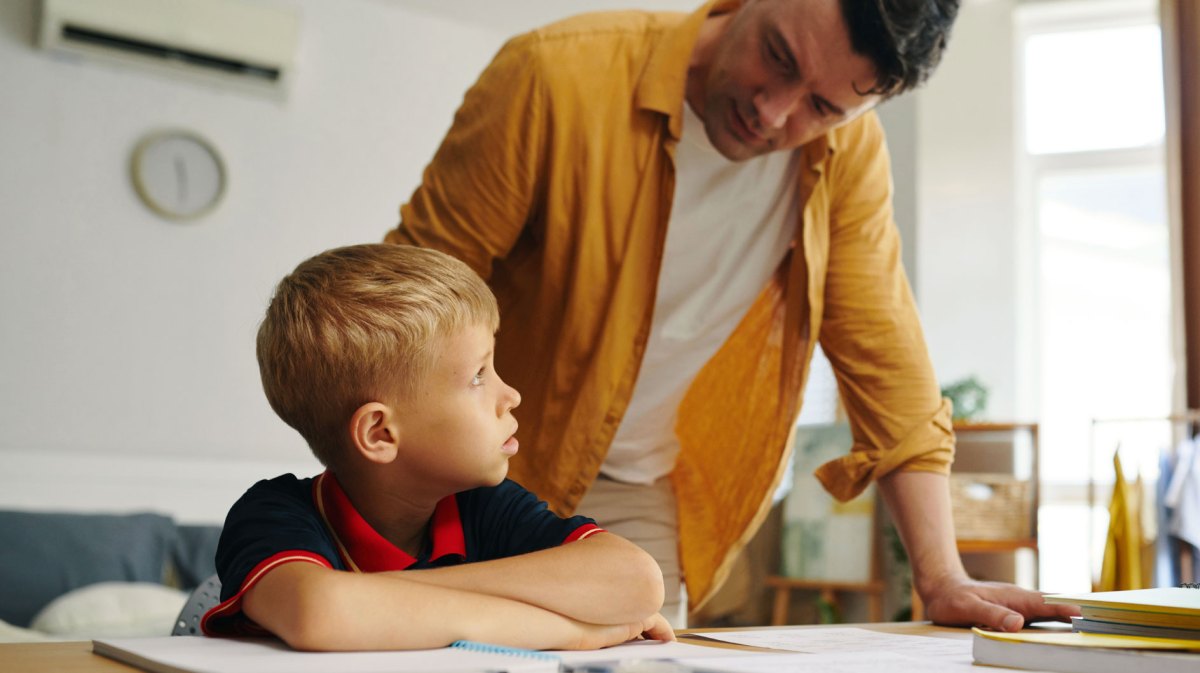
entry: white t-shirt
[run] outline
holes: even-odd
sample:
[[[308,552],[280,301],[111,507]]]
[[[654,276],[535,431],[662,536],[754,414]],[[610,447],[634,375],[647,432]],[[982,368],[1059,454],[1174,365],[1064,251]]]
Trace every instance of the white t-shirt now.
[[[600,471],[604,475],[623,482],[649,484],[671,472],[680,447],[674,432],[677,408],[694,377],[730,335],[769,280],[787,252],[798,217],[797,174],[800,152],[774,152],[743,162],[731,162],[710,144],[700,119],[685,102],[682,138],[676,150],[676,184],[649,338],[631,401]]]

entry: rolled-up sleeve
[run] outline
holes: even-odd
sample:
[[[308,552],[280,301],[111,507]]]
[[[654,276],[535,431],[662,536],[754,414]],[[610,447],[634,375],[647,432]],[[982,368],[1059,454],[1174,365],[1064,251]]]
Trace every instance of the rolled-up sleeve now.
[[[829,162],[829,179],[832,190],[829,251],[820,342],[833,367],[855,441],[850,454],[821,466],[814,474],[834,497],[846,501],[861,493],[871,482],[899,469],[948,473],[955,452],[950,403],[942,398],[929,356],[914,301],[901,261],[901,244],[892,213],[892,189],[888,154],[879,120],[872,114],[847,128],[838,150]]]

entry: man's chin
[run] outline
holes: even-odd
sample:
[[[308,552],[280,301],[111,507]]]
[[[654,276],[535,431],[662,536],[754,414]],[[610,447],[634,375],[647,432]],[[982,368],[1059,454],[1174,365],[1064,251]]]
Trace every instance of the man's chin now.
[[[741,142],[730,135],[721,139],[721,142],[713,142],[712,145],[720,154],[728,160],[734,162],[742,162],[759,156],[762,152]]]
[[[724,157],[730,161],[739,162],[754,158],[763,152],[741,140],[732,130],[723,129],[716,134],[710,135],[710,141],[713,147]]]

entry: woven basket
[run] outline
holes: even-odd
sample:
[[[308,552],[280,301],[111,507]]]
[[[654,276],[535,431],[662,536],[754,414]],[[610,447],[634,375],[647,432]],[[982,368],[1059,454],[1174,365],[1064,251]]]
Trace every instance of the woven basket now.
[[[1010,474],[978,473],[951,474],[950,481],[952,510],[957,538],[989,540],[1006,539],[1024,539],[1032,536],[1031,526],[1032,486],[1030,481],[1018,479]]]

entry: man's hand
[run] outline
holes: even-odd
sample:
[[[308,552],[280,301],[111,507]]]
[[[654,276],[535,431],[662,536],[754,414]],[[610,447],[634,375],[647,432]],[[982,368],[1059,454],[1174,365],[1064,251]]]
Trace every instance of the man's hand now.
[[[1046,605],[1040,593],[1003,583],[982,582],[969,579],[963,567],[956,547],[947,479],[944,475],[921,472],[891,473],[878,482],[909,556],[913,571],[914,584],[924,603],[927,616],[935,623],[948,626],[983,626],[999,631],[1017,631],[1028,621],[1052,619],[1064,620],[1079,613],[1074,607]]]
[[[1027,622],[1049,620],[1068,621],[1070,617],[1079,615],[1078,609],[1073,606],[1045,604],[1041,593],[1024,589],[1011,584],[992,582],[982,582],[963,577],[937,583],[926,589],[927,595],[922,595],[927,616],[936,624],[947,626],[982,626],[993,630],[1013,632],[1019,631]]]
[[[620,644],[640,637],[649,640],[675,641],[675,636],[673,630],[665,618],[660,613],[656,613],[638,622],[616,625],[600,625],[579,623],[582,627],[579,640],[574,649],[591,650]]]

